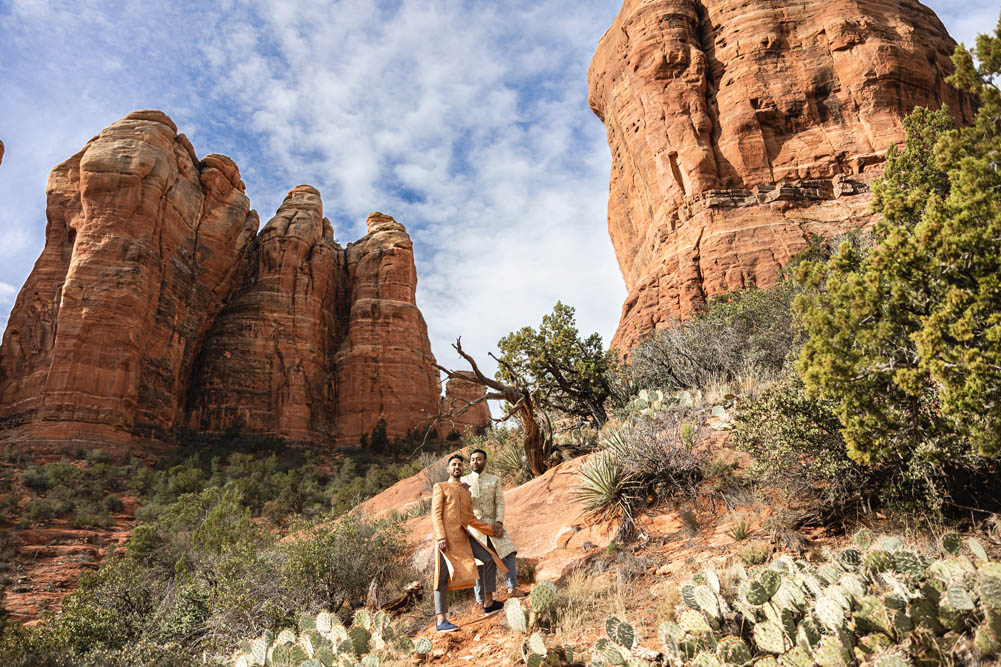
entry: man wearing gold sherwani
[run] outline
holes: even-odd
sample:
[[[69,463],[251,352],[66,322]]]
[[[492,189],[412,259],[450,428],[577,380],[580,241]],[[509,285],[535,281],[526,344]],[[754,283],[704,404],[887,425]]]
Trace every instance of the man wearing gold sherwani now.
[[[469,485],[473,504],[473,512],[476,518],[493,525],[503,527],[505,509],[503,489],[500,478],[485,471],[487,456],[485,450],[477,449],[470,454],[471,473],[462,477],[461,481]],[[507,592],[509,596],[517,594],[516,548],[506,534],[489,538],[471,527],[472,535],[492,547],[502,561],[507,570],[506,579]],[[483,603],[483,580],[477,580],[474,591],[477,601]]]
[[[490,615],[498,612],[504,607],[493,599],[497,567],[506,573],[506,569],[499,557],[489,546],[485,538],[475,538],[471,532],[499,537],[505,534],[502,527],[480,521],[474,516],[470,491],[460,480],[464,470],[464,458],[456,453],[446,462],[450,477],[448,481],[438,483],[433,487],[431,515],[437,550],[434,577],[435,582],[434,601],[438,632],[448,632],[458,629],[445,618],[448,610],[447,591],[473,587],[478,579],[494,581],[494,586],[485,586],[483,614]]]

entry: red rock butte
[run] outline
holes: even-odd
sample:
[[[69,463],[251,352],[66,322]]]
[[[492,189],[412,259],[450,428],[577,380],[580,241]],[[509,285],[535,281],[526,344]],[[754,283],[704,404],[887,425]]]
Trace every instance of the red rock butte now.
[[[653,331],[690,313],[710,297],[752,285],[769,286],[792,255],[804,249],[812,233],[831,237],[872,223],[870,181],[880,174],[887,147],[904,139],[903,119],[916,106],[937,108],[946,103],[961,122],[972,119],[972,102],[946,84],[955,44],[933,12],[914,0],[803,0],[793,3],[770,0],[626,0],[611,27],[601,39],[589,70],[590,107],[605,125],[612,156],[608,213],[609,232],[628,291],[612,346],[625,352]]]
[[[417,279],[412,242],[403,225],[381,212],[368,216],[368,234],[344,248],[337,243],[318,191],[309,185],[296,186],[261,232],[236,165],[226,156],[211,155],[199,160],[188,140],[162,111],[136,111],[97,134],[81,151],[52,170],[47,187],[46,243],[12,310],[0,350],[0,439],[15,443],[84,441],[126,445],[167,439],[181,427],[217,432],[238,423],[247,431],[315,444],[354,445],[383,418],[390,437],[399,437],[428,423],[441,407],[441,388],[424,321],[415,301]]]

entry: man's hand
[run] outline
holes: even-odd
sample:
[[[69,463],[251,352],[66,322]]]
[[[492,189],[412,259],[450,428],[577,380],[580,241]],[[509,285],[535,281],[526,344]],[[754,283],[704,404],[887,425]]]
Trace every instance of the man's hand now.
[[[497,537],[503,537],[505,532],[502,522],[495,522],[493,525],[494,535]]]
[[[438,549],[443,552],[447,550],[448,546],[448,542],[447,538],[443,538],[438,540]]]

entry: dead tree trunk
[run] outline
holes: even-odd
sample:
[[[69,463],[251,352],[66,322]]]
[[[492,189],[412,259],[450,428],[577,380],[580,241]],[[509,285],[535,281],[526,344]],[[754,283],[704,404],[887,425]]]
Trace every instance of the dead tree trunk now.
[[[470,402],[446,416],[457,417],[475,405],[490,400],[505,400],[511,407],[504,416],[493,421],[503,421],[516,414],[521,422],[524,434],[523,444],[527,463],[532,476],[539,476],[546,472],[551,451],[551,434],[541,426],[536,414],[536,406],[529,388],[518,382],[513,385],[506,384],[485,376],[480,370],[474,359],[461,348],[461,337],[451,346],[469,363],[475,377],[473,381],[490,390],[483,397]],[[456,372],[439,365],[435,365],[451,380]],[[463,379],[471,381],[467,374]]]

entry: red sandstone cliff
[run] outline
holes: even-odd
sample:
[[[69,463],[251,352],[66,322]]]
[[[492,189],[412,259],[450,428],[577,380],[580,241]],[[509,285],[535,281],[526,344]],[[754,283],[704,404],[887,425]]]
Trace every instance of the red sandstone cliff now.
[[[480,384],[471,380],[476,376],[470,371],[458,371],[446,384],[445,395],[442,400],[441,415],[455,414],[464,409],[463,414],[443,420],[441,431],[445,435],[454,427],[461,435],[471,435],[478,429],[491,423],[491,414],[486,401],[470,406],[473,402],[482,398],[487,390]]]
[[[102,131],[82,151],[52,170],[47,189],[46,246],[14,304],[0,349],[0,438],[10,441],[83,439],[123,445],[137,438],[162,438],[184,425],[218,431],[238,422],[250,431],[315,443],[356,444],[382,417],[392,438],[424,424],[440,405],[440,387],[424,321],[415,303],[416,274],[411,241],[403,226],[384,214],[371,215],[368,235],[344,249],[334,241],[331,225],[323,216],[320,194],[310,186],[295,187],[261,234],[235,163],[221,155],[198,159],[191,145],[162,111],[138,111]]]
[[[954,43],[933,12],[914,0],[807,0],[791,3],[768,0],[627,0],[600,42],[589,71],[590,107],[605,124],[613,158],[608,213],[609,231],[629,293],[612,346],[624,350],[710,297],[753,284],[764,286],[774,282],[781,266],[804,246],[810,233],[832,235],[871,223],[869,181],[879,173],[886,148],[904,138],[902,120],[917,104],[936,108],[945,102],[963,119],[971,118],[971,104],[945,83]]]
[[[194,358],[201,339],[233,287],[245,251],[257,230],[258,220],[249,203],[236,165],[225,156],[211,155],[199,162],[190,144],[166,115],[157,111],[139,111],[105,129],[76,154],[52,170],[47,187],[46,246],[14,304],[0,350],[0,427],[31,424],[34,436],[51,439],[95,437],[119,442],[135,434],[161,434],[178,425]]]

